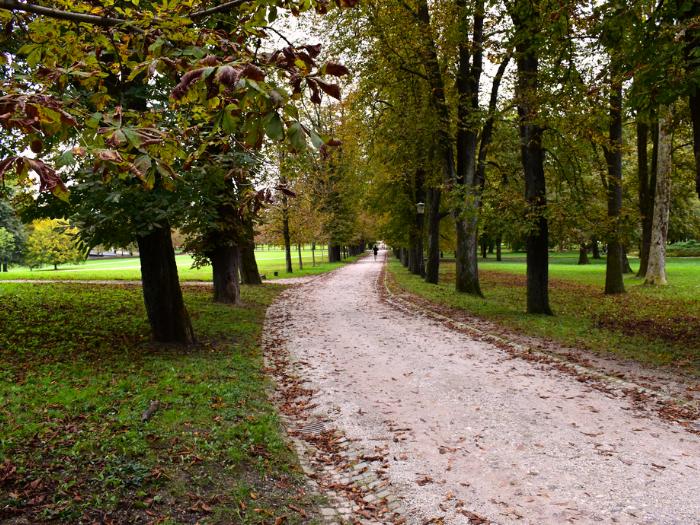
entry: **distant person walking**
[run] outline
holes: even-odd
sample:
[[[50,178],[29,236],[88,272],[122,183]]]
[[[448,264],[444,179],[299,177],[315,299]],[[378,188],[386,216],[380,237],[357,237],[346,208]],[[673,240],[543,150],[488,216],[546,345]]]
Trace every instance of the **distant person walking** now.
[[[376,244],[375,244],[373,248],[374,259],[376,262],[378,252],[379,250]]]

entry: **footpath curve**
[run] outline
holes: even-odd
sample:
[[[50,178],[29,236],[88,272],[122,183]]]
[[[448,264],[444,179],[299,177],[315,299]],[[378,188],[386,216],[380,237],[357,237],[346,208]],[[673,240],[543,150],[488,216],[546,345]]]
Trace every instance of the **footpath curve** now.
[[[285,292],[269,310],[266,325],[266,360],[278,383],[277,397],[286,423],[315,489],[328,497],[329,504],[322,511],[328,522],[351,520],[364,523],[449,524],[492,523],[563,524],[567,523],[696,524],[700,513],[700,438],[677,424],[659,418],[654,411],[639,411],[630,397],[599,388],[543,362],[523,359],[504,349],[410,310],[398,309],[383,301],[378,284],[384,253],[376,263],[370,257]]]

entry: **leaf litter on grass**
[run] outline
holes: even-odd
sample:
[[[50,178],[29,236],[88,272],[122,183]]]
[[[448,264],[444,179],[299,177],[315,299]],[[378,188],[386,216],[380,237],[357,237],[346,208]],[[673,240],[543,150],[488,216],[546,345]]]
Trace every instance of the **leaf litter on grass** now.
[[[149,343],[140,289],[129,287],[93,287],[5,285],[0,291],[4,303],[13,305],[0,320],[0,424],[3,428],[0,444],[0,519],[13,523],[161,523],[271,523],[282,515],[287,523],[302,523],[289,512],[277,512],[292,502],[301,508],[310,504],[296,469],[294,456],[281,434],[275,411],[268,401],[258,340],[266,308],[279,290],[275,287],[243,290],[246,308],[230,308],[212,304],[207,291],[187,290],[186,299],[202,344],[186,349]],[[156,400],[158,408],[144,421],[142,416]]]

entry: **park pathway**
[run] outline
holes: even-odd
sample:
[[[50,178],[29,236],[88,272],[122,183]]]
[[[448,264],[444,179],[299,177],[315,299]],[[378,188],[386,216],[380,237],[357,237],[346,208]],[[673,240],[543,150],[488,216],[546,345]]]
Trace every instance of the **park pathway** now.
[[[307,449],[303,463],[323,492],[330,493],[330,501],[343,507],[342,493],[351,501],[341,510],[344,518],[370,523],[442,524],[495,523],[541,524],[640,523],[692,525],[700,523],[700,438],[677,425],[636,409],[631,398],[591,387],[589,383],[546,364],[521,358],[415,313],[400,311],[382,301],[379,278],[383,262],[366,258],[311,282],[287,290],[268,313],[267,360],[276,364],[282,409],[297,446]],[[381,492],[376,497],[351,486],[363,479]],[[359,497],[374,504],[365,507],[351,503]],[[334,431],[313,438],[313,429]],[[313,461],[313,446],[322,449]],[[330,520],[341,521],[325,508]]]

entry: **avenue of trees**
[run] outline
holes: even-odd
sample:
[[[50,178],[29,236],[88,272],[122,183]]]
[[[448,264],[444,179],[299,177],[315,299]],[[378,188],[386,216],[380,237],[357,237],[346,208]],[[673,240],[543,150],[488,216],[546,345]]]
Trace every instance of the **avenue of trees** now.
[[[551,314],[548,293],[548,250],[556,246],[580,248],[582,265],[603,246],[607,252],[605,294],[623,293],[628,250],[640,251],[639,275],[649,284],[665,284],[665,248],[669,238],[681,240],[698,236],[700,173],[700,3],[689,1],[659,2],[643,0],[602,2],[529,0],[490,1],[446,0],[370,0],[353,10],[333,16],[325,29],[334,45],[348,56],[348,65],[357,79],[356,91],[347,104],[348,119],[360,122],[355,140],[362,151],[351,169],[372,174],[371,194],[384,211],[380,236],[395,247],[405,266],[431,283],[437,283],[441,249],[455,250],[457,291],[481,296],[478,269],[479,247],[508,242],[527,251],[527,313]]]
[[[332,262],[356,254],[381,237],[411,271],[437,284],[442,250],[456,253],[455,289],[481,296],[478,256],[505,243],[527,251],[527,313],[549,314],[548,251],[556,247],[576,247],[582,265],[604,248],[607,254],[605,294],[623,293],[629,251],[640,253],[638,273],[650,285],[665,284],[665,249],[668,242],[700,238],[700,4],[694,1],[468,0],[269,0],[194,1],[96,0],[30,3],[0,0],[0,131],[0,175],[9,188],[0,204],[0,256],[6,264],[27,239],[6,200],[10,199],[26,223],[36,219],[64,219],[77,228],[84,246],[136,246],[141,262],[144,300],[155,341],[189,343],[195,340],[178,281],[171,232],[176,229],[198,264],[212,266],[215,301],[239,303],[239,283],[260,284],[254,254],[255,240],[286,246],[288,272],[302,245],[323,246]],[[310,19],[320,34],[315,42],[292,34],[280,20],[289,15]]]

